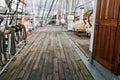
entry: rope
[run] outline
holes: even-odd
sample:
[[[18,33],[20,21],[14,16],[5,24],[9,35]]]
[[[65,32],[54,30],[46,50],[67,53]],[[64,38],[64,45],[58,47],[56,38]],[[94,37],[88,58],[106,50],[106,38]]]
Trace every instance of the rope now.
[[[17,6],[15,11],[9,24],[9,26],[12,22],[14,18],[14,16],[18,11],[18,7],[20,3],[20,1],[18,0],[17,2]]]
[[[53,6],[55,0],[52,0],[52,5],[51,3],[50,9],[47,15],[47,19],[48,18]]]
[[[43,12],[41,20],[43,21],[45,11],[47,2],[47,0],[45,2],[45,3]],[[42,21],[41,25],[41,27],[43,23]]]
[[[79,0],[78,0],[75,8],[74,13],[75,14],[77,7],[79,3]]]
[[[54,12],[58,1],[59,0],[56,0],[56,2],[52,12],[51,15],[51,17]]]
[[[40,3],[39,5],[38,9],[39,7],[38,11],[38,15],[40,15],[41,7]],[[40,0],[40,2],[41,4],[41,0]]]

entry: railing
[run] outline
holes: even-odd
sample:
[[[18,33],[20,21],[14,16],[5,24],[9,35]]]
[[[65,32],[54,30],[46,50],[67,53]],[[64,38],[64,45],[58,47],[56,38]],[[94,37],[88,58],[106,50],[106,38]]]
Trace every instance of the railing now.
[[[11,34],[10,32],[9,34],[5,34],[5,36],[7,39],[8,40],[4,43],[7,43],[8,46],[6,48],[6,52],[7,62],[5,61],[5,57],[2,56],[2,60],[1,58],[2,62],[4,62],[4,66],[0,66],[3,68],[0,70],[0,76],[5,70],[6,72],[6,69],[8,66],[15,58],[22,49],[23,49],[24,45],[24,41],[20,40],[18,42],[20,43],[17,44],[15,40],[16,46],[17,47],[15,47],[17,51],[16,52],[14,55],[12,55],[10,49],[11,51],[11,45],[13,45],[11,42],[11,37],[12,39]],[[19,35],[20,36],[23,36],[21,35],[20,34],[19,32]],[[1,52],[0,54],[2,54]],[[15,33],[14,32],[14,34],[15,34]]]

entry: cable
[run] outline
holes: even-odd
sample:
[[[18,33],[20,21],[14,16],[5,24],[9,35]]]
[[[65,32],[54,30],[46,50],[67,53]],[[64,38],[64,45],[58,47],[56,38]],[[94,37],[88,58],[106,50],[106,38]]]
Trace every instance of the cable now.
[[[46,7],[47,1],[47,0],[45,2],[45,3],[43,12],[41,20],[42,20],[41,25],[42,27],[43,23],[43,19]]]
[[[72,0],[72,10],[74,10],[74,8],[75,0]]]
[[[11,11],[11,5],[13,0],[12,0],[8,3],[5,4],[8,4],[9,13],[8,14],[5,26],[4,31],[5,32],[6,27],[7,29],[8,18]],[[7,14],[8,10],[6,10],[5,14]]]
[[[66,13],[67,15],[68,5],[68,0],[66,0]]]
[[[48,18],[53,6],[55,0],[52,0],[52,5],[51,3],[50,9],[47,15],[47,19]]]
[[[44,16],[48,16],[47,15],[50,9],[52,2],[52,0],[48,0],[47,4],[48,3],[49,3],[46,7],[46,9],[47,7],[46,12]]]
[[[10,26],[14,18],[14,16],[18,11],[18,7],[20,3],[20,1],[18,0],[17,3],[16,9],[14,13],[13,14],[12,18],[9,24]]]
[[[54,13],[58,0],[56,0],[56,2],[53,9],[51,16],[52,16],[53,12]]]
[[[40,2],[41,4],[41,0],[40,0],[39,5],[38,9],[39,7],[38,12],[37,16],[38,15],[40,15],[41,7]]]
[[[74,10],[74,14],[75,14],[78,4],[79,4],[79,0],[78,0],[76,6]]]

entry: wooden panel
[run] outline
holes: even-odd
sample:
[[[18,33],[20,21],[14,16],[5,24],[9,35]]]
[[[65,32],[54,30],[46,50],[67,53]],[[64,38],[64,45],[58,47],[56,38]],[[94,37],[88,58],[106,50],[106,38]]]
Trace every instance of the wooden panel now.
[[[101,7],[100,9],[101,5],[101,1],[103,0],[96,0],[98,1],[97,6],[97,10],[96,15],[97,13],[96,18],[99,19],[100,18],[99,15],[100,15],[100,11]]]
[[[97,40],[97,52],[96,51],[97,55],[101,56],[101,50],[100,49],[101,49],[101,37],[102,37],[102,34],[101,35],[102,31],[101,31],[101,28],[99,28],[98,35],[97,36],[98,36],[98,40]],[[101,27],[101,26],[100,26]]]
[[[93,59],[94,59],[98,62],[104,66],[108,69],[114,72],[115,73],[117,73],[118,63],[119,58],[118,60],[118,58],[119,50],[115,48],[119,48],[118,47],[117,45],[120,43],[115,41],[119,41],[116,39],[119,39],[117,35],[120,34],[117,29],[119,29],[117,25],[118,25],[118,18],[119,8],[120,0],[98,0],[96,19],[96,20],[98,23],[97,29],[96,27],[95,29],[94,38],[93,53]]]
[[[112,70],[112,64],[110,64],[106,61],[102,59],[98,56],[96,56],[95,58],[98,62],[99,60],[99,63],[103,65],[109,69],[110,70]]]
[[[115,19],[119,19],[118,18],[119,13],[115,11],[120,11],[119,8],[120,4],[120,0],[116,0],[115,3],[114,12],[113,10],[114,14],[113,15]]]
[[[100,7],[101,5],[100,15],[100,19],[105,19],[105,15],[106,7],[106,1],[108,0],[100,0],[102,1]]]
[[[106,26],[117,27],[117,20],[112,20],[108,19],[110,20],[100,20],[99,19],[98,24],[102,26]]]
[[[111,62],[112,65],[113,55],[114,54],[116,53],[114,53],[115,43],[116,31],[117,28],[115,28],[111,27],[109,31],[110,33],[109,37],[110,35],[109,41],[110,41],[108,50],[109,54],[108,52],[109,55],[106,55],[106,59],[110,62]]]
[[[107,62],[108,61],[106,57],[110,54],[109,51],[109,46],[111,37],[110,36],[110,27],[108,28],[106,28],[106,37],[105,35],[106,39],[105,37],[106,41],[105,39],[106,42],[104,46],[105,46],[104,53],[104,58]]]
[[[110,0],[109,6],[108,19],[113,19],[113,17],[114,11],[113,13],[114,9],[116,0]],[[116,11],[115,10],[115,12],[116,12]]]
[[[106,4],[106,10],[105,15],[105,19],[108,19],[109,8],[110,4],[110,0],[108,0]]]
[[[119,61],[120,59],[120,23],[119,25],[120,21],[120,9],[119,11],[119,15],[118,18],[119,16],[118,21],[118,27],[116,31],[117,31],[116,36],[115,48],[114,52],[116,53],[118,53],[113,55],[113,58],[114,62],[113,60],[114,66],[113,65],[114,70],[113,68],[114,73],[120,74],[120,65],[119,67],[120,63]]]
[[[97,49],[97,41],[98,35],[97,37],[98,33],[98,29],[97,31],[98,27],[95,27],[94,32],[94,38],[93,43],[94,41],[93,46],[93,56],[92,56],[94,59],[96,54],[97,56],[97,51],[96,53]]]
[[[106,28],[102,27],[100,28],[101,30],[99,31],[101,31],[100,35],[101,33],[101,43],[99,43],[103,46],[100,47],[100,51],[101,53],[100,54],[101,58],[105,59],[105,53],[106,55],[105,50],[106,50],[109,48],[106,49],[107,45],[104,44],[109,44],[109,39],[108,41],[109,38],[108,37]]]

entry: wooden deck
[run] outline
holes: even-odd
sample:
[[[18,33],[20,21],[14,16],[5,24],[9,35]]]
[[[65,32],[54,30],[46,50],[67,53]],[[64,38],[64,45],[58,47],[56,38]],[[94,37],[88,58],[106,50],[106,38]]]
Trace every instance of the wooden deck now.
[[[72,41],[76,42],[75,43],[81,50],[85,55],[87,57],[89,57],[89,53],[91,52],[89,52],[90,38],[85,34],[87,33],[79,33],[79,35],[77,35],[73,32],[67,32],[67,34],[72,40]]]
[[[90,73],[89,72],[86,68],[82,61],[72,46],[67,38],[66,38],[64,33],[65,29],[61,27],[57,26],[58,27],[47,26],[49,27],[43,27],[39,28],[34,32],[30,35],[28,39],[29,41],[28,45],[24,47],[24,48],[17,57],[17,59],[10,64],[6,73],[5,73],[0,76],[0,80],[94,80]]]

